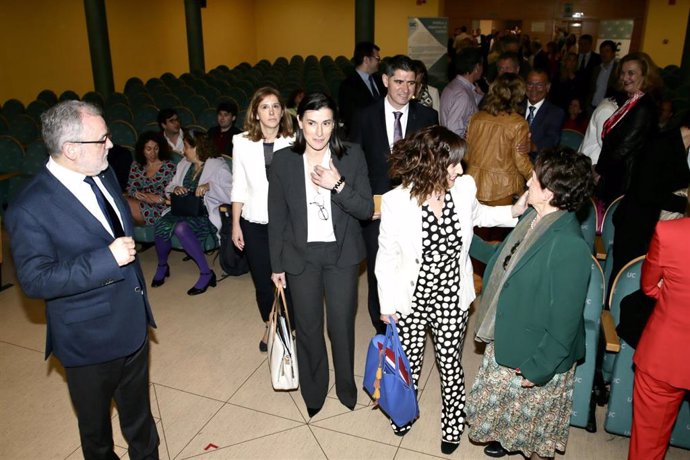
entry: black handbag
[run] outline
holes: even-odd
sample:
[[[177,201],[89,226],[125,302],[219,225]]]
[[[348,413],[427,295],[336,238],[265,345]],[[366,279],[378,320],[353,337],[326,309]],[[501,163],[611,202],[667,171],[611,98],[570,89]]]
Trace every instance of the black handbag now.
[[[616,329],[619,337],[626,341],[632,348],[636,348],[641,337],[647,322],[653,311],[655,304],[655,300],[645,295],[641,290],[637,290],[622,299],[620,305],[620,319]]]
[[[184,195],[171,194],[171,213],[176,216],[187,217],[196,217],[206,215],[207,211],[203,201],[203,197],[196,197],[193,192],[191,192]]]
[[[245,252],[237,249],[231,239],[232,229],[232,208],[231,204],[221,204],[218,209],[221,218],[220,245],[219,251],[217,255],[221,268],[227,275],[234,276],[239,276],[249,272],[248,264]]]

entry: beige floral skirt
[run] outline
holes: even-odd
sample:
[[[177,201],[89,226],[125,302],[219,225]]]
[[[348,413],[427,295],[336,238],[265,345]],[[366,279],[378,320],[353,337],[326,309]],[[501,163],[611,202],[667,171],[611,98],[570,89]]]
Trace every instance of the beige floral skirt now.
[[[542,457],[553,457],[556,451],[563,452],[567,443],[572,405],[575,367],[565,373],[557,374],[545,385],[526,388],[521,387],[522,377],[516,374],[514,369],[504,367],[496,363],[493,342],[486,347],[482,364],[468,398],[467,411],[468,435],[471,440],[482,443],[497,441],[509,452],[521,452],[528,457],[535,453]]]

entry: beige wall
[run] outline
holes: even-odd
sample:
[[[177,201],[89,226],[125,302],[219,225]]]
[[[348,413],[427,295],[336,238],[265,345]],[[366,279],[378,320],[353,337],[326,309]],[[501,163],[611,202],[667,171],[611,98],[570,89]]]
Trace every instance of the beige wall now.
[[[12,97],[22,100],[25,104],[33,100],[42,89],[51,88],[59,94],[66,89],[72,89],[82,94],[93,87],[86,27],[84,17],[82,0],[66,0],[56,1],[26,0],[22,1],[2,2],[0,9],[0,90],[0,103]]]
[[[668,0],[649,0],[646,18],[646,25],[643,37],[642,50],[650,55],[658,66],[663,67],[671,64],[680,65],[684,43],[690,6],[690,0],[676,0],[676,5],[669,5]]]
[[[351,55],[354,43],[354,0],[302,0],[296,1],[268,0],[208,0],[208,7],[202,10],[206,68],[211,69],[222,63],[231,67],[245,61],[253,64],[259,60],[298,55]],[[59,94],[68,88],[82,94],[93,88],[87,37],[82,0],[25,0],[3,2],[0,25],[0,103],[13,96],[28,104],[42,89],[49,88]],[[121,92],[128,77],[137,76],[145,80],[168,71],[178,75],[188,70],[188,62],[183,0],[106,0],[115,88]],[[481,19],[523,19],[526,32],[532,21],[546,21],[547,31],[562,14],[561,0],[533,0],[529,2],[507,2],[503,0],[484,0],[477,2],[434,0],[418,5],[416,0],[376,0],[375,39],[385,56],[407,52],[407,17],[449,16],[449,29]],[[690,0],[677,0],[677,6],[669,6],[667,0],[583,0],[572,2],[575,10],[583,10],[595,20],[636,17],[638,44],[644,32],[644,48],[662,65],[680,62]],[[649,15],[645,29],[645,12]]]

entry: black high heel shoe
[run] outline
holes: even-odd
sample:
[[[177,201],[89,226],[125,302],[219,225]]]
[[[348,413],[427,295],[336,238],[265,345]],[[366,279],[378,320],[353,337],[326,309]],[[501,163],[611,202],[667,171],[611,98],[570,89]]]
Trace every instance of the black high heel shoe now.
[[[200,288],[194,287],[190,288],[187,292],[188,295],[192,296],[201,294],[205,292],[209,286],[216,287],[217,281],[215,273],[212,271],[210,271],[211,276],[208,282],[204,286]],[[200,275],[208,275],[208,273],[203,273]]]
[[[160,286],[164,284],[165,282],[165,278],[166,278],[170,276],[170,268],[168,264],[164,264],[166,265],[158,265],[157,272],[156,270],[156,275],[158,275],[161,268],[165,266],[165,272],[162,277],[163,278],[158,279],[155,275],[151,283],[151,287],[155,288]]]

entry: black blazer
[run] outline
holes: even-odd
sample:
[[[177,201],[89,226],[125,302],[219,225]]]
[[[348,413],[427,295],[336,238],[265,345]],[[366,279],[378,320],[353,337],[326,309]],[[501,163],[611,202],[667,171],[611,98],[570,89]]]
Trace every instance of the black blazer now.
[[[649,247],[661,210],[683,213],[686,209],[687,199],[673,193],[679,190],[686,189],[690,183],[690,169],[687,162],[687,153],[679,129],[674,129],[651,138],[633,166],[632,175],[629,187],[614,214],[613,221],[615,227],[614,242],[614,268],[620,268],[635,257],[645,254]]]
[[[392,183],[389,174],[388,157],[390,153],[390,144],[387,134],[384,110],[384,101],[383,99],[361,111],[356,121],[352,135],[352,141],[361,145],[365,155],[368,168],[371,189],[374,194],[382,194],[392,189]],[[405,137],[409,137],[420,129],[438,124],[438,113],[433,109],[424,106],[414,101],[410,101]]]
[[[543,104],[537,113],[530,128],[531,136],[531,142],[536,145],[537,151],[541,151],[542,149],[555,147],[559,145],[561,136],[561,132],[565,119],[565,112],[559,107],[545,99]],[[528,105],[528,100],[524,105],[526,114]]]
[[[578,55],[578,69],[577,74],[582,77],[583,81],[588,82],[590,81],[593,71],[597,67],[601,64],[601,55],[593,51],[592,51],[589,59],[584,69],[580,70],[579,67],[579,63],[580,55]]]
[[[290,146],[276,152],[271,165],[268,198],[268,207],[269,221],[268,228],[271,268],[273,273],[282,273],[299,274],[304,270],[308,227],[304,164],[303,155],[293,151]],[[340,160],[334,154],[332,158],[335,166],[345,179],[345,185],[339,193],[323,192],[331,194],[331,211],[336,239],[339,249],[338,266],[345,267],[360,263],[365,258],[366,253],[359,220],[367,220],[372,216],[374,209],[373,199],[367,178],[367,167],[360,146],[346,143],[347,151]]]
[[[146,293],[146,285],[138,260],[120,268],[108,247],[114,239],[100,223],[63,184],[44,167],[11,205],[6,213],[6,223],[10,234],[11,248],[20,284],[27,296],[45,299],[47,327],[46,358],[52,351],[65,367],[97,364],[130,355],[142,346],[147,335],[147,327],[155,325]],[[116,202],[126,235],[133,235],[134,230],[129,208],[123,198],[113,170],[109,168],[98,176]]]
[[[387,90],[383,83],[380,74],[374,74],[374,78],[379,94],[379,98],[375,99],[368,87],[356,71],[352,71],[342,82],[339,89],[338,103],[341,121],[345,124],[345,134],[349,136],[356,116],[359,111],[385,96],[387,94]]]
[[[629,185],[633,168],[636,161],[641,155],[648,140],[655,135],[658,130],[658,110],[655,101],[649,94],[645,94],[636,104],[603,139],[602,148],[598,162],[595,168],[600,177],[597,187],[597,194],[607,205],[617,197],[625,193]]]

